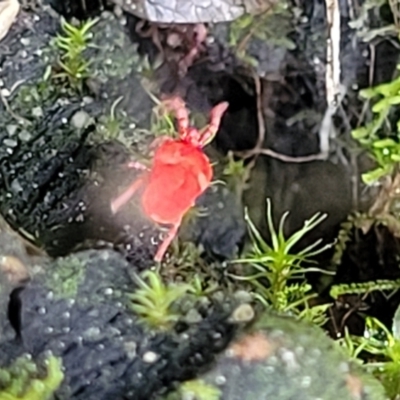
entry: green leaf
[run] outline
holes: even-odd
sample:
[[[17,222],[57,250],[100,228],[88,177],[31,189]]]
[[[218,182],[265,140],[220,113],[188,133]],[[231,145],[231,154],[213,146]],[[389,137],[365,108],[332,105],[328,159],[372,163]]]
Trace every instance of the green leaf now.
[[[394,153],[390,155],[390,159],[394,162],[400,162],[400,152],[396,152],[398,153]]]
[[[296,289],[291,283],[291,279],[304,279],[304,274],[311,271],[326,272],[316,268],[304,266],[304,262],[311,263],[310,257],[321,253],[331,246],[320,246],[321,239],[299,251],[291,252],[294,245],[298,243],[304,236],[308,232],[325,219],[327,215],[318,213],[305,222],[302,228],[286,238],[284,232],[285,221],[288,216],[288,212],[284,212],[276,229],[273,220],[271,200],[267,199],[266,219],[270,235],[271,244],[267,244],[250,219],[246,210],[245,217],[249,227],[252,243],[252,250],[248,256],[231,263],[250,264],[251,268],[244,277],[231,276],[237,279],[248,281],[255,287],[255,296],[262,304],[270,306],[277,311],[284,312],[292,307],[297,310],[297,308],[304,305],[313,293],[306,294],[307,288],[300,285],[307,285],[304,280]],[[309,312],[301,314],[306,318],[310,318],[314,313]],[[296,292],[296,297],[292,294]]]
[[[393,320],[392,329],[393,335],[395,339],[400,340],[400,306],[399,306],[396,311]]]
[[[250,26],[252,24],[254,20],[253,16],[249,14],[246,14],[234,21],[234,29],[243,30]]]
[[[366,137],[369,136],[370,130],[366,127],[368,126],[362,126],[353,130],[352,130],[351,134],[354,139],[358,140]]]
[[[391,105],[395,105],[400,104],[400,96],[396,95],[398,96],[390,97],[389,100]]]
[[[393,139],[389,138],[384,138],[386,139],[382,139],[374,141],[372,145],[375,148],[385,148],[394,147],[398,145]]]
[[[394,96],[398,94],[400,90],[400,80],[398,79],[388,83],[384,83],[377,86],[373,89],[379,94],[380,94],[385,97],[390,97]]]
[[[365,99],[370,99],[374,97],[379,94],[375,87],[370,87],[372,88],[366,88],[359,91],[360,98],[361,97]]]
[[[362,173],[362,178],[363,182],[367,185],[370,185],[378,180],[383,176],[389,173],[392,168],[392,167],[381,168],[381,167],[365,173],[363,175]]]
[[[386,109],[390,108],[391,104],[390,100],[391,99],[386,97],[376,103],[372,108],[372,110],[374,113],[378,113]]]

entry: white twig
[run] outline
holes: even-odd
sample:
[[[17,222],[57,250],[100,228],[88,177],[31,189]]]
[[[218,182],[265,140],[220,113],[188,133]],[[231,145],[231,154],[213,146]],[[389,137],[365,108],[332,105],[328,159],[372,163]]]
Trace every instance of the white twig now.
[[[340,17],[339,0],[325,0],[326,4],[327,22],[329,31],[327,41],[326,64],[326,91],[327,109],[319,130],[320,148],[320,153],[325,155],[326,159],[329,154],[329,142],[332,137],[335,136],[332,118],[336,111],[343,97],[343,90],[340,84]]]
[[[340,84],[338,88],[339,92],[336,94],[336,106],[328,105],[319,129],[319,142],[320,152],[322,156],[322,159],[327,159],[329,155],[329,144],[330,140],[336,137],[336,130],[333,121],[333,117],[342,101],[346,93],[347,89],[345,86]]]
[[[340,92],[339,88],[340,82],[340,17],[339,0],[326,0],[327,19],[329,34],[327,41],[327,54],[326,77],[326,95],[328,107],[336,108],[338,104],[338,97]]]

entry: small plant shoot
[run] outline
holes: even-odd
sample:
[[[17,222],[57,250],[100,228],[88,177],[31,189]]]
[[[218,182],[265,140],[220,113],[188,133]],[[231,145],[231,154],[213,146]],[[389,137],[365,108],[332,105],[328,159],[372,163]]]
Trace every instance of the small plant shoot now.
[[[399,379],[400,371],[400,342],[399,338],[392,334],[386,326],[377,319],[372,317],[367,317],[365,321],[365,327],[364,336],[360,337],[351,335],[346,330],[343,338],[338,341],[348,352],[350,356],[360,363],[364,363],[360,358],[363,353],[363,359],[367,359],[367,363],[363,364],[366,369],[374,374],[382,383],[389,399],[394,400],[399,398],[400,394],[400,383]]]
[[[400,120],[394,125],[388,120],[394,110],[394,107],[400,104],[400,77],[399,77],[388,83],[381,84],[377,86],[365,89],[360,91],[360,96],[365,99],[373,103],[371,110],[373,114],[371,121],[352,131],[352,135],[368,152],[370,156],[376,163],[376,167],[362,175],[363,181],[367,184],[372,184],[384,176],[391,175],[398,166],[400,159]]]
[[[171,284],[167,285],[163,283],[161,276],[157,272],[151,271],[147,271],[143,273],[142,278],[138,276],[135,278],[138,287],[133,294],[129,295],[131,302],[131,308],[138,316],[143,323],[152,329],[163,330],[168,330],[180,319],[180,313],[173,308],[175,302],[184,296],[190,289],[190,285],[184,284]]]
[[[326,311],[327,305],[309,308],[308,301],[316,295],[311,290],[311,286],[304,281],[304,274],[308,272],[326,272],[314,267],[306,266],[305,263],[312,263],[312,258],[331,247],[331,245],[320,246],[322,239],[301,250],[294,253],[293,247],[309,232],[324,220],[328,215],[318,213],[305,222],[303,227],[288,238],[284,234],[284,224],[289,212],[283,214],[277,231],[273,225],[271,200],[267,199],[267,222],[271,237],[271,245],[265,241],[251,220],[246,209],[245,218],[249,227],[251,239],[251,249],[247,257],[235,261],[235,263],[250,264],[252,272],[244,277],[234,276],[238,279],[250,282],[255,288],[254,297],[267,307],[283,313],[292,313],[303,318],[321,323],[325,321],[322,315]],[[293,279],[302,279],[302,283],[292,283]]]
[[[91,61],[86,58],[84,54],[87,49],[91,46],[90,43],[92,37],[91,28],[99,21],[96,19],[94,20],[90,20],[78,26],[75,26],[63,20],[62,25],[62,34],[57,35],[53,43],[60,53],[58,62],[61,72],[55,74],[54,78],[65,79],[69,82],[70,87],[80,92],[83,90],[83,81],[90,76],[90,69]]]

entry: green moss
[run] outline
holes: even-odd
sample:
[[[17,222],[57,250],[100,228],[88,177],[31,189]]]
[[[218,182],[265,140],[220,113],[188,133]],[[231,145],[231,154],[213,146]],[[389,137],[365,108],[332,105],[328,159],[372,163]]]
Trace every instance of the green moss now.
[[[230,281],[220,279],[223,272],[221,265],[216,261],[207,261],[201,257],[202,248],[190,241],[190,236],[185,231],[187,220],[182,225],[179,239],[173,241],[170,247],[168,255],[163,261],[160,269],[160,273],[164,281],[184,282],[190,285],[184,302],[190,304],[192,309],[198,301],[203,302],[206,298],[210,299],[216,292],[220,291],[227,293],[230,287]],[[192,208],[191,212],[196,212]]]
[[[190,285],[184,284],[166,284],[162,281],[162,277],[156,272],[150,271],[146,271],[142,275],[148,282],[136,275],[136,281],[138,288],[133,294],[129,295],[131,302],[131,308],[139,317],[143,323],[152,328],[161,330],[170,329],[174,323],[178,321],[181,316],[180,311],[174,308],[174,303],[183,297],[190,289]]]
[[[66,21],[62,21],[62,34],[58,34],[56,38],[53,40],[52,45],[58,50],[58,66],[62,71],[55,74],[52,78],[58,78],[62,80],[66,80],[69,86],[73,91],[82,92],[84,80],[91,75],[90,67],[92,62],[84,53],[91,44],[92,34],[91,30],[98,21],[97,19],[84,22],[77,26],[74,26]]]
[[[109,107],[109,110],[104,110],[104,113],[98,117],[96,125],[96,132],[92,135],[91,140],[96,143],[102,143],[106,141],[117,139],[121,143],[125,145],[128,149],[132,149],[132,147],[147,136],[151,135],[150,131],[143,129],[139,129],[137,126],[137,122],[133,116],[126,112],[124,108],[121,104],[123,100],[123,96],[119,96]]]
[[[0,126],[14,141],[17,137],[24,143],[32,138],[31,127],[42,121],[43,117],[53,113],[55,103],[61,104],[68,109],[70,104],[79,102],[95,123],[97,128],[90,137],[90,141],[101,142],[111,139],[117,139],[131,149],[134,144],[147,142],[146,136],[151,134],[148,130],[144,130],[142,126],[148,126],[151,110],[151,102],[146,92],[141,85],[139,72],[142,60],[118,21],[112,13],[104,13],[99,20],[84,22],[76,26],[63,22],[58,34],[48,40],[36,42],[29,49],[29,53],[35,53],[32,69],[35,73],[26,80],[23,75],[11,89],[11,93],[2,100],[7,110],[0,117]],[[52,139],[58,148],[57,141],[62,145],[79,130],[70,124],[62,124],[54,131]],[[97,96],[98,88],[107,93],[107,100]],[[131,88],[128,93],[124,90],[126,81],[130,82]],[[89,106],[90,100],[96,104]]]
[[[45,360],[46,374],[28,357],[19,357],[8,369],[0,369],[0,400],[47,400],[51,399],[53,394],[58,388],[62,382],[64,375],[62,371],[62,364],[61,360],[51,355]]]
[[[197,379],[182,383],[177,390],[169,394],[166,398],[162,397],[166,400],[180,400],[184,399],[199,400],[217,400],[221,399],[221,390],[216,387],[217,386],[205,383],[203,380]]]
[[[47,271],[46,276],[46,284],[54,293],[54,295],[60,298],[74,298],[77,294],[79,286],[83,281],[85,274],[85,265],[76,257],[72,256],[70,257],[58,259],[55,265],[51,271]]]
[[[328,249],[330,245],[321,246],[322,239],[297,252],[293,252],[293,247],[310,231],[312,230],[326,218],[326,214],[317,213],[308,220],[304,222],[304,226],[286,239],[284,232],[284,224],[289,212],[283,215],[276,230],[272,216],[272,205],[268,198],[267,203],[267,222],[271,237],[271,243],[266,242],[250,219],[246,210],[245,217],[249,226],[251,241],[251,249],[246,256],[233,262],[250,265],[250,271],[244,276],[231,275],[236,279],[249,282],[254,288],[254,297],[266,307],[282,313],[289,313],[316,324],[323,324],[325,321],[324,315],[328,305],[311,307],[308,302],[316,296],[311,287],[305,280],[305,272],[325,272],[313,266],[313,257]],[[301,279],[300,284],[293,281]]]
[[[180,389],[182,394],[183,398],[189,398],[189,396],[197,400],[216,400],[220,399],[221,391],[217,387],[207,384],[201,380],[194,380],[183,383]]]
[[[340,339],[340,343],[347,351],[350,356],[362,364],[361,354],[363,353],[362,359],[367,359],[366,354],[368,354],[368,362],[364,364],[365,369],[373,373],[382,383],[389,399],[398,399],[400,395],[400,385],[398,377],[400,374],[400,342],[398,333],[399,311],[397,311],[394,317],[392,332],[382,323],[378,319],[371,317],[365,318],[365,331],[364,335],[360,337],[351,335],[346,331],[344,337]]]
[[[362,121],[365,123],[352,131],[352,135],[368,153],[377,166],[373,169],[363,174],[362,178],[365,183],[369,185],[374,183],[383,177],[393,174],[397,170],[400,160],[399,154],[400,150],[400,121],[391,121],[391,116],[400,102],[400,78],[398,77],[389,82],[372,87],[360,90],[359,94],[362,99],[371,102],[372,120]]]
[[[9,100],[3,99],[7,112],[3,113],[0,120],[0,124],[13,130],[12,136],[19,137],[22,142],[29,140],[31,136],[29,127],[43,117],[43,110],[48,106],[54,103],[58,94],[57,89],[49,82],[41,79],[34,83],[29,83],[15,89],[16,93],[11,96]]]
[[[251,172],[253,168],[253,163],[249,163],[246,165],[244,159],[235,159],[233,152],[229,152],[224,162],[224,167],[222,171],[222,175],[221,179],[225,182],[227,186],[230,191],[236,194],[238,199],[241,199],[244,191],[246,190],[247,183],[250,177]]]

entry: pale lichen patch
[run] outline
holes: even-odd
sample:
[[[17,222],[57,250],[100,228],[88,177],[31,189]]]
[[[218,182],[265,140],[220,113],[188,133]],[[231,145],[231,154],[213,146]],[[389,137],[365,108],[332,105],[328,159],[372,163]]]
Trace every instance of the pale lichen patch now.
[[[244,337],[237,342],[232,345],[230,349],[230,353],[235,357],[239,358],[244,361],[262,361],[271,356],[273,352],[275,347],[273,343],[261,332],[256,332],[258,333],[251,334]]]
[[[358,400],[362,398],[363,388],[363,384],[360,378],[356,376],[348,374],[346,377],[346,385],[349,391],[351,396],[356,400]]]
[[[29,273],[24,263],[17,257],[9,255],[0,256],[0,271],[4,273],[7,277],[9,282],[15,284],[21,283],[29,279]]]

